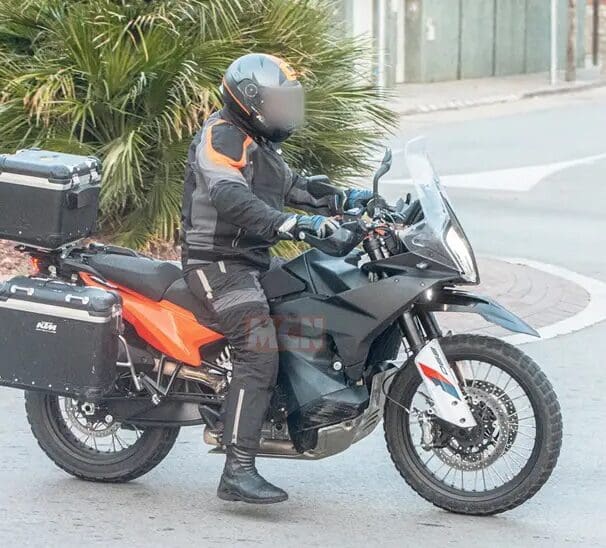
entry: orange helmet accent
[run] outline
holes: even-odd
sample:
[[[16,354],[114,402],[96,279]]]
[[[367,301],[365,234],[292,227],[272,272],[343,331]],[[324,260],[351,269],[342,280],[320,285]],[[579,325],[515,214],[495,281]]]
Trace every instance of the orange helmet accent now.
[[[242,103],[236,96],[225,81],[225,78],[223,78],[222,83],[223,86],[236,103],[242,108],[245,113],[249,115],[251,114],[250,109],[249,109],[244,105]]]
[[[297,80],[297,74],[290,64],[289,64],[284,60],[276,56],[269,54],[264,54],[268,57],[275,61],[278,65],[280,69],[283,73],[285,75],[286,79],[292,81]]]

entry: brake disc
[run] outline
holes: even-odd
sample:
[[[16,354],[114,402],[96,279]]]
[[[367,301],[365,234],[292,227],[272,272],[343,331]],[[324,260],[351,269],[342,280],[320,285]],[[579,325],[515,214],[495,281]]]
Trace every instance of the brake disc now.
[[[475,419],[477,426],[470,430],[454,427],[448,432],[449,436],[445,445],[433,449],[435,453],[442,462],[458,470],[471,471],[486,468],[507,452],[515,440],[517,432],[517,420],[511,415],[515,415],[515,407],[509,397],[498,387],[485,381],[477,381],[465,388],[466,396]]]
[[[518,417],[517,410],[513,402],[506,392],[498,386],[486,381],[473,381],[473,387],[482,390],[483,392],[492,396],[497,400],[499,404],[503,406],[506,412],[508,427],[508,437],[506,445],[507,450],[513,445],[516,439],[518,431]],[[468,388],[466,388],[466,393],[468,392]]]
[[[65,398],[63,400],[63,407],[68,419],[66,422],[67,426],[77,431],[86,436],[97,438],[101,438],[108,437],[116,433],[121,427],[121,423],[115,421],[113,418],[109,421],[105,420],[109,415],[105,416],[104,420],[94,420],[96,413],[89,416],[81,411],[81,403],[76,400]],[[81,422],[77,415],[79,412],[85,422]]]

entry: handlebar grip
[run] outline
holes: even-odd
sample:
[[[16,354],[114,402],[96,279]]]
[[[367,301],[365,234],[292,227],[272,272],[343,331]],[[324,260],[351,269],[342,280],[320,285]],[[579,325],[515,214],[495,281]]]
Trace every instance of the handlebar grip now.
[[[308,233],[304,233],[303,241],[315,248],[331,256],[344,256],[351,252],[362,240],[365,234],[362,230],[359,222],[346,223],[350,226],[348,228],[344,225],[330,236],[323,239]]]

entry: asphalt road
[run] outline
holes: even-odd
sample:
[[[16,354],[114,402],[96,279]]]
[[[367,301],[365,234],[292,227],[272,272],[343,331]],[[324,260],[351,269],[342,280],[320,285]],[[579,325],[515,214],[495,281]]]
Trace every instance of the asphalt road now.
[[[523,346],[544,368],[558,392],[563,410],[565,434],[562,456],[550,481],[533,499],[511,512],[492,518],[473,518],[448,514],[429,505],[408,488],[388,460],[381,429],[345,453],[320,462],[264,460],[259,466],[264,474],[289,491],[292,500],[282,505],[259,507],[225,504],[214,497],[223,458],[205,454],[201,427],[183,431],[173,452],[157,469],[129,485],[109,486],[82,483],[63,474],[38,450],[24,418],[22,394],[4,389],[0,391],[0,543],[4,546],[127,546],[271,545],[276,546],[560,546],[565,545],[606,546],[606,440],[604,422],[606,324],[602,323],[570,335]],[[580,164],[551,175],[526,192],[452,188],[449,192],[478,254],[497,256],[519,256],[555,264],[606,282],[606,187],[606,160],[590,164]],[[405,119],[402,130],[404,136],[427,135],[436,166],[446,174],[469,173],[570,160],[605,153],[606,92],[593,92]],[[401,153],[397,153],[392,178],[407,177]],[[384,187],[390,197],[400,190],[398,184]],[[396,152],[401,138],[392,143]]]

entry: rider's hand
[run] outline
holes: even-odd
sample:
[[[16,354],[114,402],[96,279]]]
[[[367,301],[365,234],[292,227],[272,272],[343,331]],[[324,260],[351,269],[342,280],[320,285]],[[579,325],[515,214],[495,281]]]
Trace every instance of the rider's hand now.
[[[345,210],[351,210],[359,208],[365,208],[370,200],[373,198],[373,191],[366,189],[360,189],[352,188],[345,190],[346,199],[343,208]]]
[[[306,178],[308,192],[315,198],[322,198],[326,203],[326,207],[330,215],[343,215],[344,205],[347,198],[344,189],[331,184],[330,179],[325,175],[314,175]]]
[[[288,236],[293,239],[299,240],[304,238],[299,237],[301,232],[310,234],[320,238],[325,238],[337,231],[340,227],[339,223],[335,219],[318,215],[292,215],[280,228],[280,233]]]

